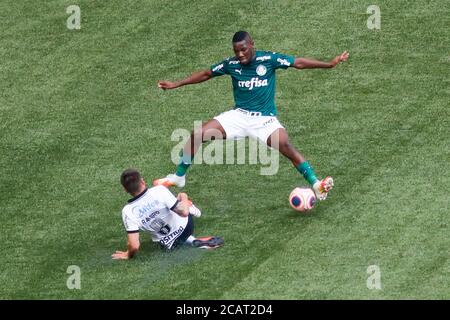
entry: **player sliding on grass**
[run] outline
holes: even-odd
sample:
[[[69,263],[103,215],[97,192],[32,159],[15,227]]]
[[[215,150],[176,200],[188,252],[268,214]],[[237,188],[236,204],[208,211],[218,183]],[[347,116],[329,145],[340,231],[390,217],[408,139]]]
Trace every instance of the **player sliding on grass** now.
[[[136,254],[140,247],[139,234],[140,230],[150,232],[153,242],[159,242],[162,247],[169,250],[174,249],[180,245],[186,243],[198,248],[211,249],[219,247],[224,243],[223,239],[216,237],[195,238],[192,234],[194,228],[192,216],[199,217],[201,214],[200,210],[192,204],[185,193],[178,193],[177,199],[165,186],[159,186],[148,189],[145,182],[138,171],[133,169],[128,169],[123,172],[121,176],[121,183],[127,192],[133,196],[124,207],[122,211],[122,217],[125,228],[128,234],[128,238],[127,251],[116,251],[112,256],[113,259],[130,259]]]
[[[234,109],[223,113],[211,120],[203,124],[201,130],[195,130],[185,145],[176,173],[154,181],[154,185],[174,186],[183,187],[185,183],[185,175],[201,143],[214,139],[238,139],[246,137],[256,138],[269,146],[278,150],[292,162],[294,166],[312,186],[318,198],[323,201],[333,186],[333,180],[331,176],[319,181],[311,166],[298,151],[290,144],[287,132],[276,117],[277,112],[274,100],[275,94],[275,70],[291,67],[298,69],[325,68],[331,68],[348,59],[349,55],[346,51],[329,62],[325,62],[286,55],[272,52],[256,51],[252,37],[245,31],[240,31],[234,34],[232,41],[235,56],[213,65],[210,69],[193,73],[192,75],[182,80],[174,82],[168,81],[159,81],[158,86],[163,89],[174,89],[184,85],[200,83],[215,77],[227,74],[231,76],[235,103]]]

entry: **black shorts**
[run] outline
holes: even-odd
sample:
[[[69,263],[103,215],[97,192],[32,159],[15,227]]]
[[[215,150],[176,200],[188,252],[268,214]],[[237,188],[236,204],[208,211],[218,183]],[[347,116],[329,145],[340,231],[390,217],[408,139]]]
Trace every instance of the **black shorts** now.
[[[188,238],[193,234],[194,230],[194,226],[193,217],[190,215],[189,214],[187,224],[184,230],[181,234],[174,242],[171,248],[170,249],[164,248],[168,250],[173,250],[185,243]]]

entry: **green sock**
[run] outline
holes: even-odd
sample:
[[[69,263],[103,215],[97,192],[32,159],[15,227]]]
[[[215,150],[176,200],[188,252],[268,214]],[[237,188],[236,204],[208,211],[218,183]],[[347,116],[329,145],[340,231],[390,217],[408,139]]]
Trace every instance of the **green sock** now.
[[[193,157],[189,155],[182,155],[180,161],[179,165],[177,167],[176,175],[181,177],[185,175],[192,162]]]
[[[314,170],[307,161],[305,161],[297,166],[296,168],[299,172],[308,182],[311,186],[315,184],[314,183],[318,181],[318,179],[315,174]]]

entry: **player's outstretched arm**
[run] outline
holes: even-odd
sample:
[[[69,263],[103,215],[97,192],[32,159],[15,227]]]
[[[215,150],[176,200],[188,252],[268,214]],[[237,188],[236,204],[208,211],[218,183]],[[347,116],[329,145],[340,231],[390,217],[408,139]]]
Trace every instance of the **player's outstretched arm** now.
[[[295,58],[295,61],[293,66],[297,69],[302,69],[323,68],[332,68],[336,66],[338,64],[347,60],[349,56],[349,52],[345,51],[343,53],[337,56],[332,60],[329,62],[320,61],[311,59],[301,58]]]
[[[133,258],[134,255],[138,252],[140,245],[139,236],[139,232],[134,232],[136,233],[129,233],[128,236],[127,251],[117,251],[113,254],[112,255],[112,259],[117,260],[119,260],[124,259],[124,260]]]
[[[173,89],[186,85],[200,83],[208,80],[212,78],[212,71],[210,70],[205,70],[201,71],[195,72],[188,77],[182,80],[173,82],[169,81],[159,81],[158,83],[158,87],[165,90],[168,89]]]

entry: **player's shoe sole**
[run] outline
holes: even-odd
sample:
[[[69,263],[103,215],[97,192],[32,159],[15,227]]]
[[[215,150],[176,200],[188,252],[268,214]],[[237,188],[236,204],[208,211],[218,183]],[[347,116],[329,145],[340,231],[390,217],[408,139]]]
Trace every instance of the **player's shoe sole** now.
[[[185,185],[185,176],[180,177],[175,175],[176,174],[170,174],[164,178],[154,180],[153,182],[153,186],[156,186],[161,185],[167,187],[178,186],[176,187],[183,188]]]
[[[319,200],[325,200],[327,196],[329,191],[333,188],[334,184],[333,178],[330,176],[328,176],[322,180],[319,181],[314,184],[313,189],[315,191],[316,195]]]
[[[194,247],[205,249],[214,249],[219,247],[223,245],[225,241],[221,238],[212,236],[214,237],[208,237],[198,238],[192,242]]]

